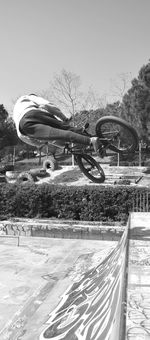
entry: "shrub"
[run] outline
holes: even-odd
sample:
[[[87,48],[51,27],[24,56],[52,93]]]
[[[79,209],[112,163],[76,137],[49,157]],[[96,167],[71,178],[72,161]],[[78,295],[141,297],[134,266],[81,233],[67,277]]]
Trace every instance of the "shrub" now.
[[[52,218],[81,220],[110,222],[120,221],[124,224],[126,222],[130,211],[132,210],[133,203],[133,199],[139,191],[144,192],[144,189],[133,187],[129,187],[121,186],[117,187],[91,186],[78,187],[74,186],[59,186],[46,184],[36,185],[35,183],[31,184],[26,183],[20,184],[6,184],[2,183],[0,186],[0,219],[6,219],[12,217],[41,218]]]

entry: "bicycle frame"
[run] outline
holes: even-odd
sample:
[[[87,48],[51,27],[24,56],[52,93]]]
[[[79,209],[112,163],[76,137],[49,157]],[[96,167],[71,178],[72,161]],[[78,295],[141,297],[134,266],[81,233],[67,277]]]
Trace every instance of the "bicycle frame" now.
[[[53,142],[48,141],[41,146],[42,149],[42,147],[50,145],[56,147],[64,152],[67,151],[73,155],[86,154],[92,154],[93,150],[92,146],[84,146],[86,145],[79,146],[76,144],[70,143],[68,142],[63,145],[61,145],[55,141]],[[113,139],[101,138],[99,138],[99,140],[102,144],[99,150],[99,154],[102,158],[104,156],[104,152],[106,156],[106,150],[111,146],[111,148],[111,150],[115,152],[115,153],[119,153],[118,149],[114,146],[112,146],[111,145],[111,143]],[[48,152],[47,155],[48,157]],[[93,136],[95,136],[94,134]]]

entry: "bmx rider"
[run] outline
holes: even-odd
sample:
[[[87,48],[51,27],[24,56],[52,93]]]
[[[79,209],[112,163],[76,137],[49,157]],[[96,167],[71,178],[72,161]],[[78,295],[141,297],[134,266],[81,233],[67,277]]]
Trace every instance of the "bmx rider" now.
[[[13,112],[13,117],[15,124],[18,136],[22,141],[28,144],[36,146],[40,146],[41,145],[40,141],[48,142],[49,141],[60,141],[72,143],[90,146],[91,144],[93,147],[95,152],[98,152],[99,148],[99,141],[97,137],[90,137],[81,133],[81,129],[74,127],[70,126],[70,121],[61,111],[61,110],[52,103],[42,97],[35,94],[31,94],[27,95],[23,95],[16,101]]]

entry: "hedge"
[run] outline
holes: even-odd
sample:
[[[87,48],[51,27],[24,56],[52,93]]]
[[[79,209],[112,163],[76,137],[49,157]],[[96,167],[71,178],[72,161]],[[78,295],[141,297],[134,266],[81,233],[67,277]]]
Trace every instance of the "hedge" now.
[[[70,186],[60,186],[44,184],[39,185],[24,183],[22,184],[0,184],[0,219],[7,219],[13,217],[38,218],[51,218],[66,219],[95,221],[112,222],[119,221],[126,222],[130,211],[132,210],[134,198],[139,191],[144,192],[148,190],[141,189],[134,187],[118,186],[114,187],[94,186],[86,186],[82,187]]]

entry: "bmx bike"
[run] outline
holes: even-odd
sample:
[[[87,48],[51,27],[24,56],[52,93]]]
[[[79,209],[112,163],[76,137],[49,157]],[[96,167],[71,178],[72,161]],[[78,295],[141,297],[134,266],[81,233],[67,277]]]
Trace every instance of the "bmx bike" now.
[[[100,146],[99,151],[99,155],[101,158],[107,155],[108,150],[114,153],[122,154],[127,155],[133,153],[137,150],[138,146],[138,135],[136,131],[128,122],[121,118],[114,116],[105,116],[96,121],[95,132],[94,136],[90,134],[86,131],[90,124],[85,124],[82,134],[87,135],[91,137],[97,136],[99,138]],[[65,143],[65,146],[62,146],[55,144],[57,147],[63,149],[74,156],[75,161],[84,175],[93,182],[98,183],[103,183],[105,180],[105,174],[101,166],[97,160],[93,156],[93,151],[92,147],[80,145],[73,145],[69,143]],[[51,167],[47,159],[47,167]]]

